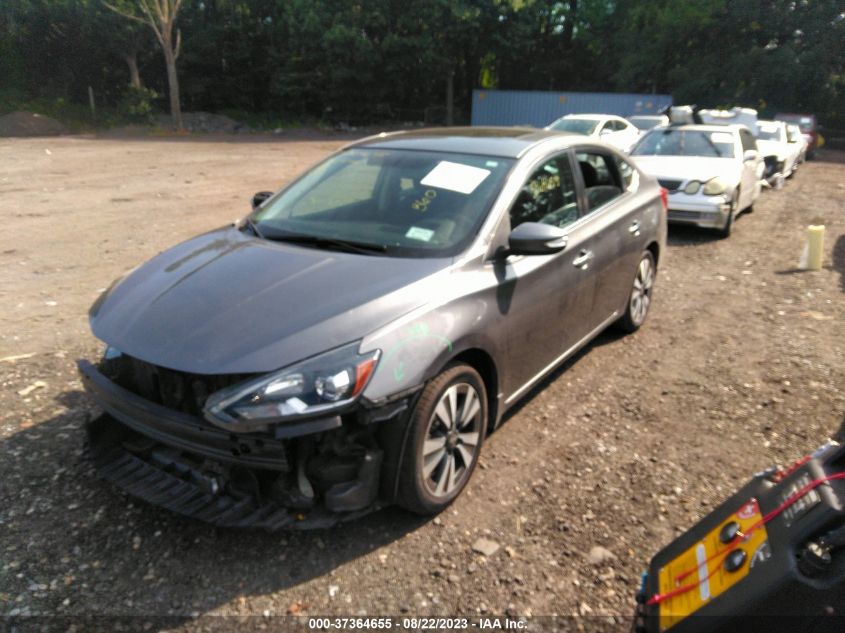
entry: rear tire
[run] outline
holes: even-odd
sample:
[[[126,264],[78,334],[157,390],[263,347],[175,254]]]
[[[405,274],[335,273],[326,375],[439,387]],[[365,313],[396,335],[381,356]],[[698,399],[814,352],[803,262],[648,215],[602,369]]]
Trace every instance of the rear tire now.
[[[445,509],[464,489],[477,463],[488,425],[487,395],[484,383],[479,374],[469,365],[458,363],[449,366],[426,386],[412,414],[411,427],[399,476],[397,504],[420,515],[433,515]]]
[[[656,267],[653,255],[647,249],[642,255],[634,278],[625,313],[618,322],[619,328],[628,333],[632,333],[639,329],[646,320],[652,299],[653,287],[656,275]]]

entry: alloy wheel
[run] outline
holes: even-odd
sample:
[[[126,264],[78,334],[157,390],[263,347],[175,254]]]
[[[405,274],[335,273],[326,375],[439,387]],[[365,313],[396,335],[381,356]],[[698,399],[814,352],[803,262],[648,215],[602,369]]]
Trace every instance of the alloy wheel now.
[[[630,300],[631,314],[631,319],[636,326],[641,325],[645,319],[649,309],[654,281],[654,267],[650,258],[644,257],[640,262],[634,282]]]
[[[463,485],[478,454],[481,438],[482,408],[479,394],[473,386],[465,382],[461,382],[449,386],[442,394],[429,420],[424,443],[421,463],[422,479],[428,493],[437,498],[444,498]]]

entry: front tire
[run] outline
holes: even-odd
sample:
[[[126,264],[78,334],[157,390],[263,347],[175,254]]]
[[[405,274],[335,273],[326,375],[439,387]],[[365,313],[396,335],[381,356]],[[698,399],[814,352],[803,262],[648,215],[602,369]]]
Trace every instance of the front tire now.
[[[652,253],[648,250],[643,253],[636,272],[625,313],[618,323],[620,328],[626,332],[631,333],[639,329],[645,321],[650,307],[656,273],[656,266]]]
[[[397,503],[408,510],[423,515],[431,515],[441,512],[462,492],[475,468],[488,424],[488,409],[485,385],[478,372],[468,365],[460,363],[449,366],[426,386],[412,414],[411,429],[400,473]]]
[[[720,238],[725,239],[731,236],[733,221],[738,209],[740,194],[738,189],[734,194],[731,203],[728,216],[725,224],[723,228],[718,230],[717,232]]]

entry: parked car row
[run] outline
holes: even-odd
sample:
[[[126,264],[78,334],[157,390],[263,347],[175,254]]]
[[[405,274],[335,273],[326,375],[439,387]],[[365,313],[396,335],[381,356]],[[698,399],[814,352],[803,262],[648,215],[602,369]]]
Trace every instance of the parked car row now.
[[[775,120],[784,121],[793,128],[793,138],[797,140],[797,136],[796,132],[801,135],[806,143],[806,157],[811,160],[814,156],[816,151],[823,145],[823,140],[820,134],[820,130],[815,116],[810,114],[779,113],[775,116]]]
[[[611,144],[632,156],[640,169],[652,176],[668,191],[669,222],[715,229],[724,237],[730,236],[735,218],[744,211],[751,211],[763,187],[779,186],[784,179],[792,176],[808,155],[809,143],[797,124],[782,120],[758,120],[756,110],[738,107],[730,110],[702,110],[686,106],[669,108],[664,114],[631,116],[624,128],[617,122],[622,118],[609,115],[587,114],[567,115],[550,124],[546,129],[580,133]],[[796,116],[806,124],[814,126],[814,121]]]

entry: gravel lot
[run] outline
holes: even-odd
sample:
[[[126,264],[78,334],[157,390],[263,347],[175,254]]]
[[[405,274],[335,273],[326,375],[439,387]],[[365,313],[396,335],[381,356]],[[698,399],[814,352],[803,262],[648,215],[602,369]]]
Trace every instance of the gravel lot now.
[[[150,630],[203,630],[211,619],[147,620],[156,616],[315,614],[377,615],[480,614],[614,616],[622,629],[629,618],[640,574],[653,554],[761,468],[801,456],[845,428],[845,154],[828,151],[821,160],[805,164],[783,190],[765,192],[752,213],[741,216],[727,242],[700,231],[671,229],[649,322],[633,337],[606,333],[531,394],[488,441],[469,490],[440,518],[425,521],[392,508],[331,531],[273,535],[217,530],[138,503],[96,479],[82,457],[83,421],[95,412],[76,376],[74,359],[96,357],[101,349],[87,329],[86,311],[101,290],[121,273],[177,242],[245,214],[253,191],[275,188],[344,142],[343,138],[266,139],[243,136],[121,139],[65,138],[0,140],[0,345],[0,614],[144,616]],[[827,224],[825,269],[815,273],[795,271],[806,225],[815,221]],[[488,557],[472,550],[482,536],[500,546]]]

